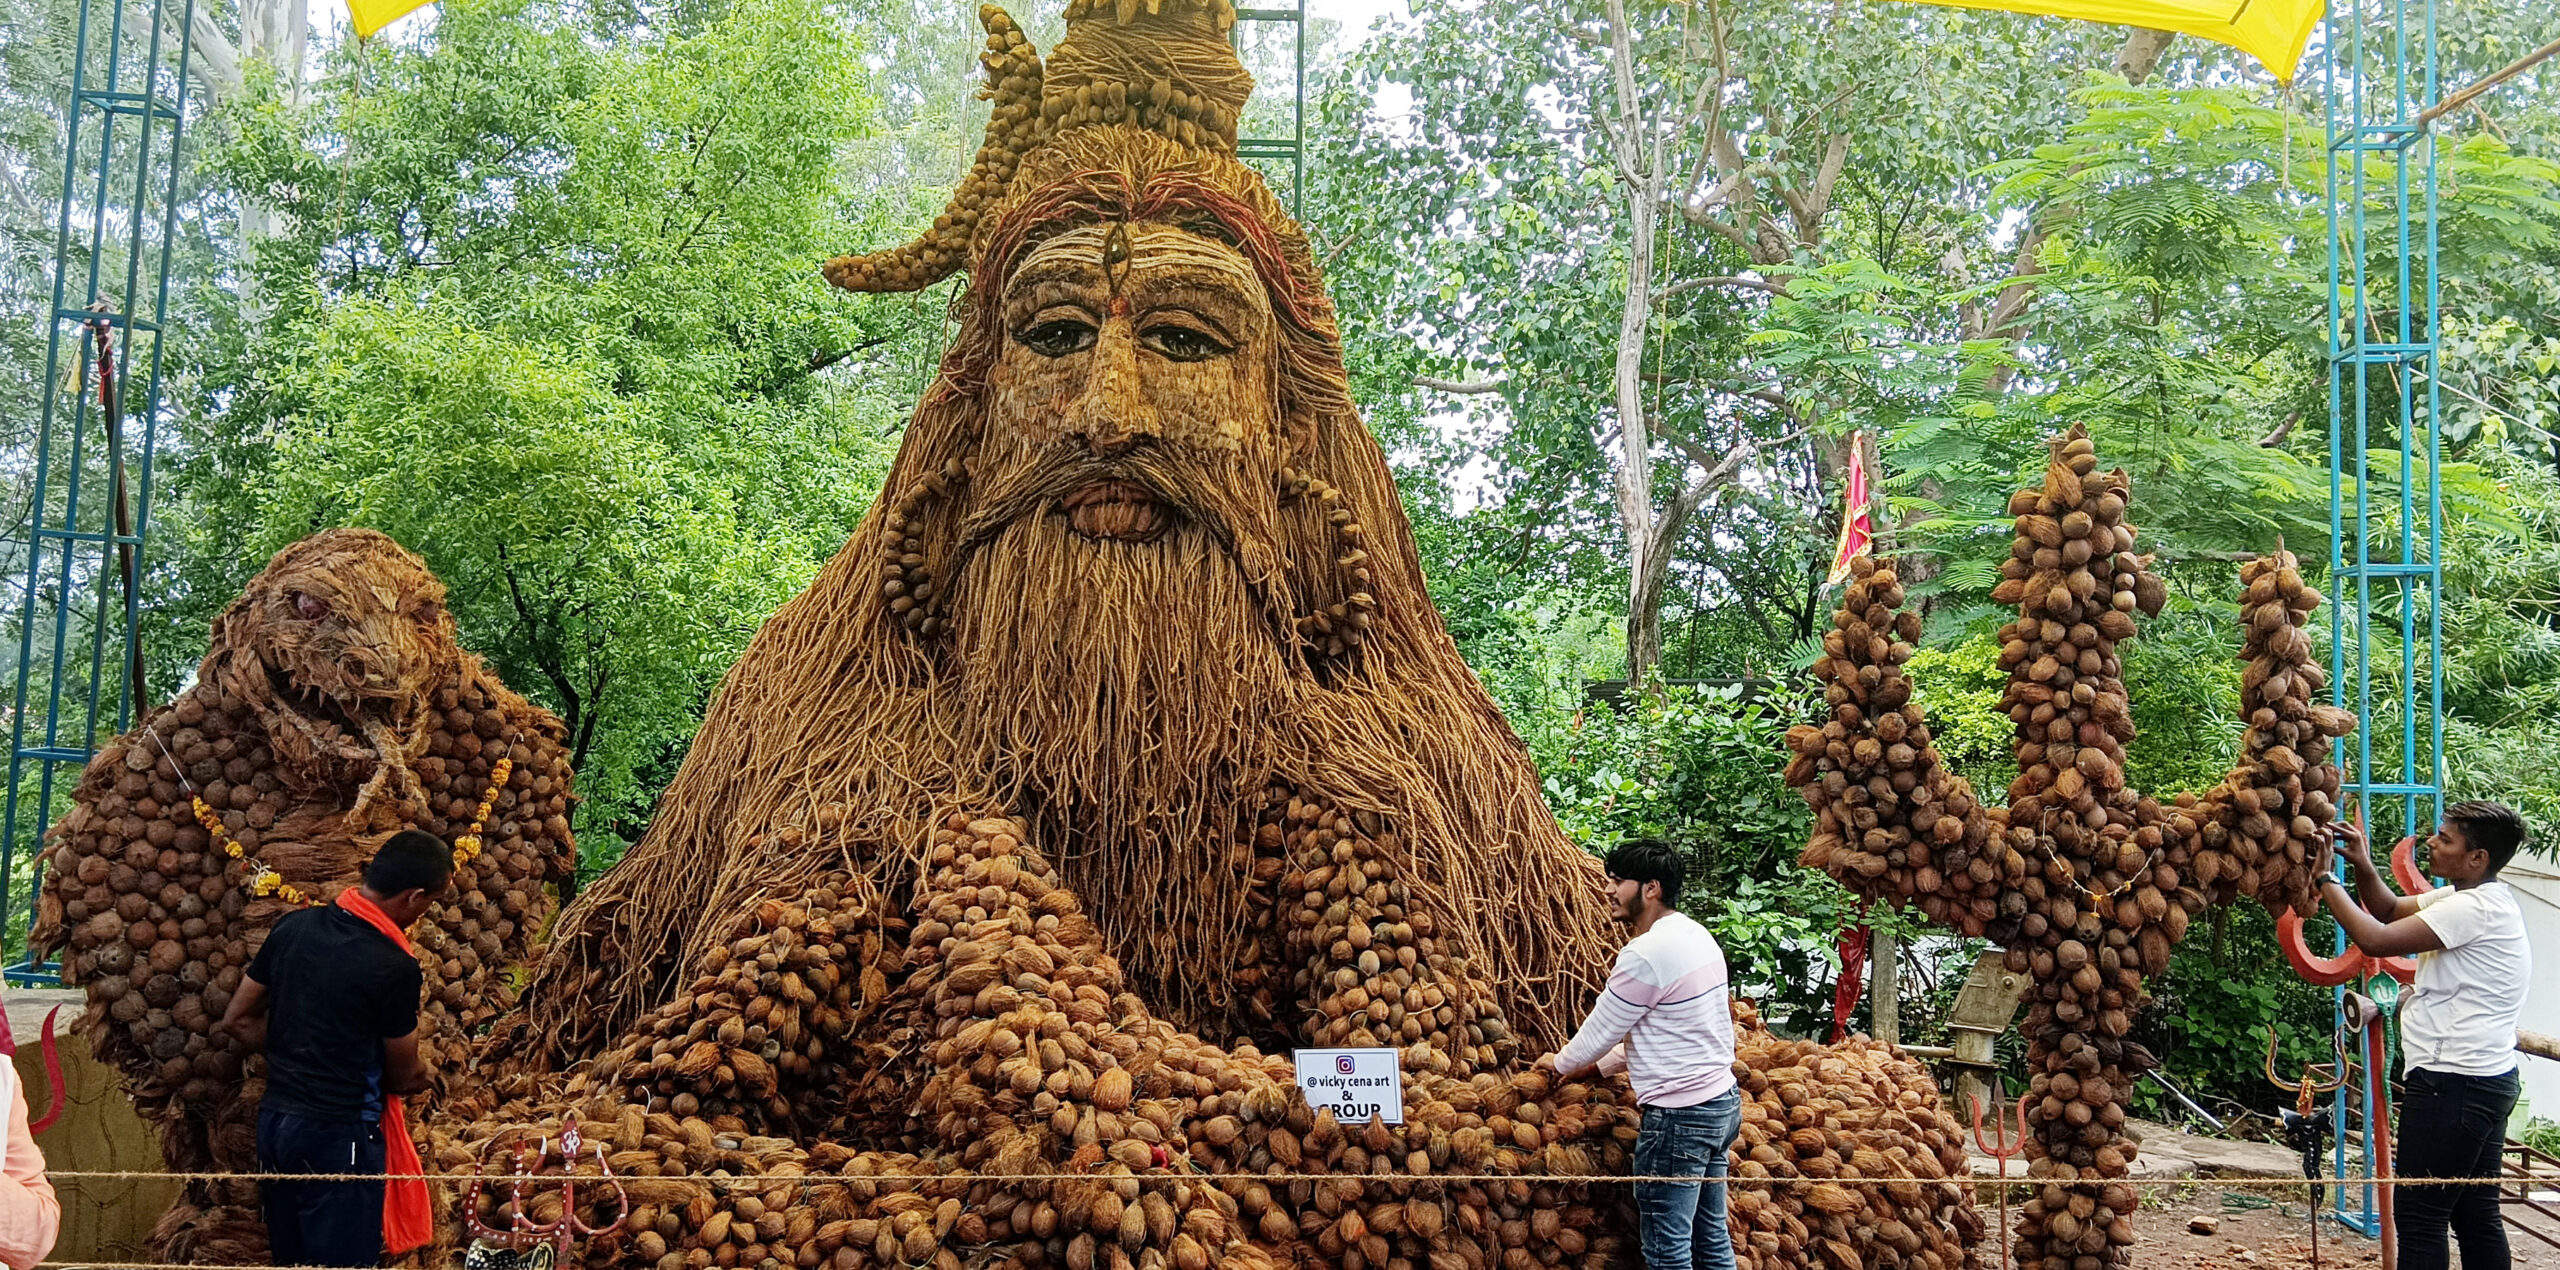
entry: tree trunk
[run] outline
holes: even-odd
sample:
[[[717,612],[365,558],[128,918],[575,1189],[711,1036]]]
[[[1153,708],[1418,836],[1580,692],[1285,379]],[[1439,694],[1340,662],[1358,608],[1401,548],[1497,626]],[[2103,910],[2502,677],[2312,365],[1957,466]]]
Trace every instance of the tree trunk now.
[[[1720,69],[1684,108],[1648,118],[1637,85],[1634,42],[1624,0],[1608,0],[1616,117],[1594,121],[1608,145],[1628,201],[1628,273],[1613,365],[1613,404],[1620,455],[1613,482],[1618,518],[1629,549],[1627,664],[1630,683],[1640,683],[1657,671],[1662,654],[1661,610],[1671,562],[1691,517],[1738,477],[1742,464],[1768,445],[1785,444],[1804,434],[1799,430],[1769,442],[1741,439],[1704,445],[1647,414],[1643,396],[1645,343],[1652,314],[1659,222],[1677,177],[1676,142],[1693,127],[1707,127],[1706,149],[1716,167],[1727,167],[1741,225],[1723,225],[1702,210],[1680,207],[1681,215],[1750,244],[1754,260],[1769,269],[1790,262],[1796,245],[1813,245],[1848,152],[1846,133],[1832,137],[1810,189],[1780,189],[1797,234],[1796,244],[1787,243],[1776,219],[1754,214],[1740,152],[1715,122],[1727,79]],[[1657,508],[1653,443],[1667,440],[1683,458],[1676,490]],[[1738,394],[1778,408],[1784,424],[1802,424],[1810,415],[1777,391],[1745,390]],[[1783,283],[1757,279],[1717,279],[1783,294]],[[1758,221],[1758,238],[1745,226]]]
[[[2112,63],[2113,72],[2135,85],[2141,84],[2154,69],[2175,36],[2172,32],[2137,27],[2132,29]]]
[[[244,53],[251,59],[263,61],[274,68],[284,81],[287,105],[298,107],[303,103],[308,35],[308,0],[243,0]],[[280,213],[260,199],[243,199],[240,214],[240,236],[244,245],[254,249],[255,243],[281,235],[289,229]],[[261,312],[252,293],[244,293],[244,311],[254,314]]]
[[[1661,656],[1660,606],[1669,563],[1670,543],[1659,541],[1653,497],[1652,435],[1644,409],[1642,379],[1656,233],[1657,194],[1649,181],[1629,189],[1629,238],[1628,271],[1614,366],[1614,390],[1621,454],[1615,481],[1619,518],[1630,552],[1629,612],[1627,622],[1627,659],[1630,684],[1639,684],[1656,668]]]
[[[235,47],[201,7],[193,12],[188,35],[193,54],[189,65],[208,106],[216,108],[245,91],[245,64],[255,61],[274,67],[284,80],[288,105],[299,106],[303,103],[309,28],[308,0],[242,0],[240,43]],[[258,242],[280,235],[286,228],[281,215],[261,199],[246,196],[240,200],[236,229],[241,247],[253,251]],[[240,285],[241,312],[255,324],[264,311],[255,291],[255,272],[245,274]]]
[[[193,12],[188,37],[194,51],[190,69],[212,107],[238,95],[245,87],[245,64],[254,60],[274,67],[284,79],[289,104],[302,104],[308,41],[308,0],[242,0],[240,41],[236,47],[202,7]]]
[[[238,48],[221,31],[203,7],[191,10],[188,38],[192,48],[189,66],[208,107],[218,107],[222,101],[237,94],[243,85],[243,76]]]
[[[243,0],[242,21],[244,53],[248,59],[263,61],[276,69],[286,85],[288,104],[299,105],[303,99],[302,89],[308,38],[308,0]]]
[[[1633,40],[1622,0],[1611,0],[1613,73],[1620,112],[1615,132],[1617,164],[1626,189],[1628,213],[1628,265],[1613,370],[1614,403],[1621,453],[1615,480],[1617,511],[1630,554],[1629,611],[1627,621],[1627,665],[1630,686],[1642,684],[1661,658],[1660,604],[1668,551],[1658,547],[1653,492],[1652,434],[1642,396],[1645,338],[1651,315],[1651,289],[1661,190],[1659,155],[1648,155],[1650,132],[1635,85]]]

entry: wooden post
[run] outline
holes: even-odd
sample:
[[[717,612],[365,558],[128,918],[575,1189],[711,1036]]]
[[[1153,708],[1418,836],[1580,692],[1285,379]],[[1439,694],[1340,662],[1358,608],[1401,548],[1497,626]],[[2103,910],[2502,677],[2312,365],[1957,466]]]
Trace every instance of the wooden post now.
[[[1895,935],[1880,929],[1873,933],[1871,948],[1871,1033],[1876,1040],[1898,1045],[1900,1039],[1898,1002],[1898,942]]]
[[[2008,1031],[2016,1012],[2026,977],[2006,970],[2002,952],[1990,950],[1981,953],[1950,1010],[1948,1033],[1953,1053],[1949,1064],[1954,1076],[1955,1105],[1960,1115],[1967,1115],[1977,1099],[1988,1109],[2008,1102],[1994,1090],[1998,1067],[1995,1045],[1998,1037]]]

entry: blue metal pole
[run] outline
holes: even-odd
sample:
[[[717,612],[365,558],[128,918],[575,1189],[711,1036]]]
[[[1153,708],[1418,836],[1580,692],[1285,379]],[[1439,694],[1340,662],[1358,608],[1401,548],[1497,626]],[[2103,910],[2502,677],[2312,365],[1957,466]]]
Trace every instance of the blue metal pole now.
[[[26,755],[27,712],[37,621],[37,598],[44,571],[45,536],[32,531],[44,525],[52,460],[51,447],[62,338],[61,314],[67,288],[72,214],[78,173],[91,0],[79,0],[55,254],[56,266],[48,318],[48,349],[37,436],[35,471],[30,508],[27,573],[21,604],[20,639],[11,732],[11,758],[5,810],[0,812],[0,887],[13,875],[19,806]],[[40,821],[49,814],[49,800],[39,802],[35,814]],[[53,724],[49,711],[46,726],[49,733]]]
[[[2441,487],[2440,389],[2435,359],[2440,335],[2439,189],[2436,177],[2436,143],[2421,124],[2418,140],[2423,157],[2425,276],[2426,280],[2422,361],[2427,389],[2425,434],[2428,450],[2428,557],[2430,690],[2429,695],[2429,784],[2434,788],[2429,826],[2440,822],[2445,804],[2443,643],[2441,609],[2443,503]],[[2438,0],[2425,0],[2426,50],[2423,67],[2423,109],[2432,109],[2439,95],[2437,46]]]
[[[2341,791],[2356,797],[2376,834],[2420,832],[2441,816],[2444,798],[2440,389],[2434,375],[2439,307],[2436,155],[2421,118],[2437,96],[2437,0],[2390,0],[2389,4],[2331,12],[2322,54],[2331,169],[2326,182],[2329,256],[2333,700],[2356,711],[2355,767]],[[2397,728],[2397,779],[2375,779],[2373,634],[2377,581],[2383,603],[2396,606],[2397,683],[2383,704]],[[2398,488],[2386,511],[2397,518],[2396,539],[2378,545],[2370,485],[2377,367],[2388,373]],[[2352,1107],[2343,1088],[2332,1105],[2342,1135],[2334,1156],[2344,1175],[2344,1130],[2361,1125],[2368,1178],[2375,1164],[2375,1135],[2389,1133],[2376,1083],[2387,1075],[2365,1068]],[[2386,328],[2376,321],[2368,214],[2375,210],[2378,163],[2389,163],[2392,266],[2385,298],[2394,313]],[[2379,1233],[2378,1189],[2367,1182],[2359,1214],[2339,1217],[2369,1234]],[[2376,794],[2397,811],[2398,825],[2386,829]],[[2366,23],[2390,23],[2369,45]],[[2343,1027],[2343,987],[2332,994]]]

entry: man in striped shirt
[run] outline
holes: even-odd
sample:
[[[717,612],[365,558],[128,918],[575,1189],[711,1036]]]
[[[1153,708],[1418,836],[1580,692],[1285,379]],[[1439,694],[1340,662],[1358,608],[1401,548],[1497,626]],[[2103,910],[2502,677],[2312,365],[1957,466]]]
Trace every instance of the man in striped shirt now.
[[[1661,840],[1641,839],[1621,844],[1605,858],[1613,908],[1633,932],[1588,1018],[1566,1047],[1546,1060],[1562,1078],[1591,1069],[1626,1072],[1643,1111],[1633,1167],[1638,1176],[1700,1179],[1635,1183],[1643,1257],[1650,1270],[1734,1270],[1724,1179],[1739,1122],[1740,1102],[1733,1074],[1735,1047],[1725,959],[1713,935],[1674,907],[1686,871],[1680,855]]]

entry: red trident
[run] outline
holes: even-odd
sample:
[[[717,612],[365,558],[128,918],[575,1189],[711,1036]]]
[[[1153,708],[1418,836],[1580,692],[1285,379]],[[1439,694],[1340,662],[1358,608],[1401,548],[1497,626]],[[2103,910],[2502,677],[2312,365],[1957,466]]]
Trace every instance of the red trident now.
[[[2023,1092],[2015,1105],[2015,1138],[2010,1137],[2011,1122],[2005,1105],[1995,1117],[1992,1136],[1986,1139],[1983,1132],[1984,1103],[1978,1094],[1972,1098],[1972,1129],[1976,1145],[1995,1162],[1999,1180],[1999,1224],[2001,1235],[2001,1265],[2005,1270],[2010,1264],[2008,1206],[2008,1161],[2023,1151],[2027,1138],[2026,1114],[2029,1095]]]
[[[622,1183],[613,1176],[600,1144],[586,1143],[573,1114],[564,1117],[559,1133],[561,1216],[546,1223],[533,1218],[525,1202],[527,1188],[542,1183],[542,1171],[551,1159],[551,1140],[547,1135],[514,1151],[514,1168],[507,1181],[508,1197],[498,1208],[504,1224],[495,1228],[481,1221],[478,1204],[484,1171],[476,1167],[462,1207],[472,1236],[518,1250],[549,1241],[554,1245],[554,1264],[567,1264],[571,1239],[607,1235],[619,1230],[629,1215],[630,1203]],[[601,1172],[600,1183],[611,1186],[617,1210],[613,1222],[600,1226],[589,1225],[579,1217],[575,1169],[581,1149],[591,1147]]]
[[[47,1013],[41,1026],[40,1051],[49,1087],[49,1101],[45,1111],[30,1120],[30,1133],[41,1133],[51,1126],[62,1111],[65,1099],[63,1072],[55,1039],[56,1019],[62,1007],[56,1006]],[[0,1011],[0,1060],[14,1059],[17,1048],[12,1030],[7,1023],[5,1011]]]
[[[2351,944],[2337,957],[2322,957],[2310,952],[2303,935],[2304,919],[2288,909],[2276,918],[2276,927],[2280,946],[2289,963],[2299,977],[2311,984],[2324,987],[2362,981],[2382,973],[2404,984],[2411,982],[2415,974],[2414,962],[2402,957],[2372,957]],[[2280,1088],[2292,1088],[2280,1082]]]

